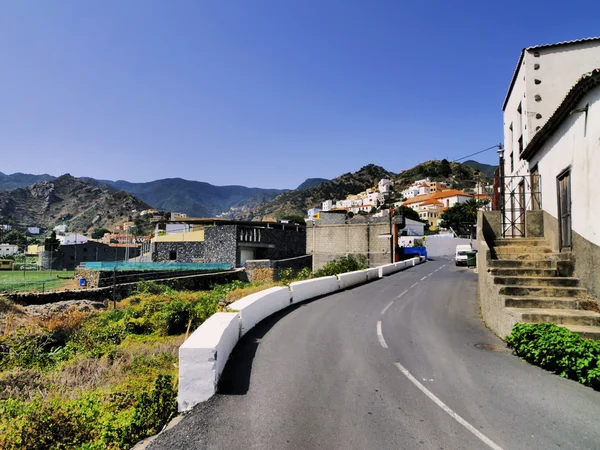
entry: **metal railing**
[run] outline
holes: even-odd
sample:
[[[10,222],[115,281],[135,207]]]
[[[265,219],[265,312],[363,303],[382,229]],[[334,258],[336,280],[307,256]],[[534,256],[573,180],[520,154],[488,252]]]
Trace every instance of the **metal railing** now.
[[[531,210],[540,210],[542,206],[541,187],[541,175],[526,175],[524,176],[508,176],[496,178],[495,183],[497,190],[497,201],[495,206],[501,211],[502,219],[502,238],[521,237],[526,237],[526,211]]]

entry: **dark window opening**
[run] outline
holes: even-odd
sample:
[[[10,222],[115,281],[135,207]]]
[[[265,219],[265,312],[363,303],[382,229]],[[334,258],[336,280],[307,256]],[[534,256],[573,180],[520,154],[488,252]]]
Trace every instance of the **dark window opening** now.
[[[169,260],[176,260],[177,258],[177,252],[175,251],[170,251],[169,254]]]

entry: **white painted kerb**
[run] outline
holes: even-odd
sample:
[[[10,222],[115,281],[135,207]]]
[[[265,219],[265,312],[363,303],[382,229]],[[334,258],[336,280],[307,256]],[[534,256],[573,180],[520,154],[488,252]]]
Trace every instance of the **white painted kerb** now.
[[[229,357],[239,338],[239,313],[216,313],[204,322],[179,348],[179,370],[178,411],[188,410],[196,404],[206,400],[215,394],[218,380]]]
[[[291,302],[291,290],[287,287],[274,287],[269,289],[249,295],[229,305],[230,310],[239,311],[241,319],[240,322],[240,338],[262,320],[288,306]]]
[[[329,294],[339,290],[339,284],[337,276],[327,276],[329,277],[324,277],[301,281],[291,283],[290,288],[292,292],[293,303],[297,303],[323,295]]]
[[[339,288],[343,290],[348,288],[354,286],[368,282],[368,275],[366,270],[358,270],[360,271],[355,271],[341,274],[337,275],[339,282]]]

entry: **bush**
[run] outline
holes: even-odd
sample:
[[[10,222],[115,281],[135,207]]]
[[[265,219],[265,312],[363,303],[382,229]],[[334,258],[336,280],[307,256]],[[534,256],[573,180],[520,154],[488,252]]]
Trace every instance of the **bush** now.
[[[569,378],[596,389],[600,389],[600,343],[581,337],[565,328],[550,324],[526,324],[518,323],[513,326],[512,333],[506,339],[508,346],[513,349],[516,354],[531,363],[553,372],[565,378]]]
[[[319,270],[314,273],[315,277],[330,276],[353,271],[367,269],[367,261],[365,255],[348,255],[327,263]]]

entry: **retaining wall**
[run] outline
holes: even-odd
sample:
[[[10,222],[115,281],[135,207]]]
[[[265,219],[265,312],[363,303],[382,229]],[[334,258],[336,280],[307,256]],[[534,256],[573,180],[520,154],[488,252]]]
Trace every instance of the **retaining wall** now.
[[[277,312],[286,307],[291,303],[292,293],[288,287],[275,287],[249,295],[227,306],[230,310],[239,312],[240,316],[240,337],[244,335],[258,323],[267,317]]]
[[[292,297],[293,303],[298,303],[310,299],[335,292],[335,291],[339,290],[339,284],[337,276],[329,276],[318,278],[290,283],[290,288],[292,292]]]

